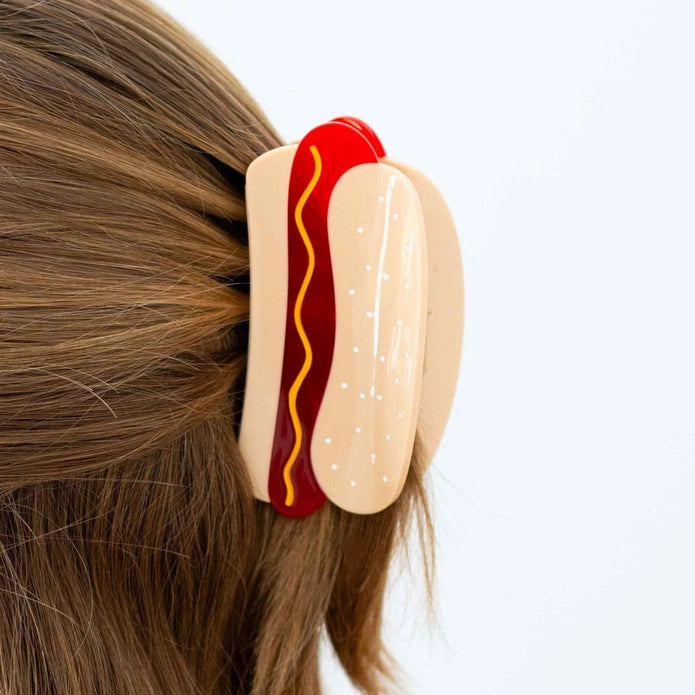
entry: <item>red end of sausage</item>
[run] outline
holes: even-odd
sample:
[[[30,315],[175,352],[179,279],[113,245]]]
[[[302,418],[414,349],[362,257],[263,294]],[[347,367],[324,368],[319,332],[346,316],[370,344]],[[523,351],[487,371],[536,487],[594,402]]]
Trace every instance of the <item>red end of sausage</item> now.
[[[342,116],[334,119],[330,122],[340,122],[352,126],[362,133],[367,139],[375,150],[377,157],[381,158],[386,156],[385,150],[380,140],[373,129],[365,122],[358,118],[350,116]]]

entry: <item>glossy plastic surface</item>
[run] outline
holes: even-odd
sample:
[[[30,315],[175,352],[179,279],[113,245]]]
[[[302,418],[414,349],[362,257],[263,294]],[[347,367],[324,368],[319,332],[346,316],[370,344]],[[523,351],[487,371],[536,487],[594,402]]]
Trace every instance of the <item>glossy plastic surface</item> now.
[[[427,251],[423,213],[414,186],[402,172],[382,163],[355,166],[342,177],[334,191],[329,211],[329,235],[336,292],[336,339],[330,375],[315,427],[311,451],[312,462],[319,485],[334,504],[354,513],[375,513],[392,503],[402,490],[411,459],[417,421],[425,343],[427,292]]]
[[[336,328],[335,294],[328,236],[328,208],[334,188],[343,174],[359,164],[378,161],[375,151],[366,137],[353,126],[338,122],[332,122],[314,128],[300,142],[294,157],[289,183],[287,230],[288,277],[284,356],[270,469],[269,494],[271,502],[278,511],[291,516],[304,516],[324,504],[325,495],[317,484],[311,461],[310,447],[315,423],[331,368]]]
[[[421,203],[424,215],[428,249],[428,301],[425,358],[421,396],[419,406],[418,430],[421,437],[426,462],[431,463],[442,439],[449,417],[455,396],[461,357],[464,328],[464,288],[462,258],[456,227],[450,210],[443,196],[431,179],[411,166],[386,156],[381,161],[402,171],[414,185]]]
[[[432,456],[448,419],[460,355],[463,308],[463,292],[458,241],[451,217],[436,187],[417,171],[383,156],[383,146],[370,127],[358,119],[342,117],[312,130],[299,144],[280,147],[254,160],[247,173],[247,205],[251,267],[251,317],[246,392],[239,442],[258,498],[271,502],[283,515],[302,516],[318,509],[327,499],[355,513],[372,513],[384,508],[398,496],[408,470],[416,424],[425,435],[427,456]]]
[[[383,145],[375,132],[367,123],[360,119],[352,116],[343,116],[332,119],[332,122],[339,122],[344,123],[358,130],[368,141],[372,146],[378,158],[386,157],[386,153]]]

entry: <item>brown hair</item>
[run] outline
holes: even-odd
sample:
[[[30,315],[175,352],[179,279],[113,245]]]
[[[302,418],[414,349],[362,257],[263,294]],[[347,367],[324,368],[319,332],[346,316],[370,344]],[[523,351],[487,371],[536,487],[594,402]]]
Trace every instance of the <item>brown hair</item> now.
[[[220,62],[164,14],[139,0],[1,0],[0,5],[0,690],[12,694],[221,694],[286,695],[319,693],[318,647],[324,628],[348,676],[366,694],[380,693],[392,667],[379,635],[387,572],[394,550],[404,545],[411,519],[419,523],[429,591],[432,562],[431,524],[423,488],[419,439],[403,495],[390,508],[371,516],[350,515],[329,504],[308,518],[287,519],[253,497],[236,441],[243,393],[248,311],[248,255],[243,176],[251,160],[283,142],[249,95]]]

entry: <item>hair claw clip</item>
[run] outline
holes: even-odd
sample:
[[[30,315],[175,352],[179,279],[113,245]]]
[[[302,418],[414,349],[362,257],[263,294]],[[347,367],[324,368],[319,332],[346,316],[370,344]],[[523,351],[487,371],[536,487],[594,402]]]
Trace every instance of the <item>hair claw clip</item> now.
[[[312,129],[301,141],[269,151],[252,162],[245,177],[251,282],[249,345],[245,395],[239,442],[258,499],[270,502],[280,513],[296,517],[311,514],[329,499],[339,507],[357,514],[376,513],[391,504],[402,490],[411,459],[416,429],[421,433],[428,463],[439,445],[452,405],[459,365],[463,326],[463,283],[460,251],[454,223],[445,201],[433,183],[417,170],[389,158],[375,132],[359,118],[341,117]]]

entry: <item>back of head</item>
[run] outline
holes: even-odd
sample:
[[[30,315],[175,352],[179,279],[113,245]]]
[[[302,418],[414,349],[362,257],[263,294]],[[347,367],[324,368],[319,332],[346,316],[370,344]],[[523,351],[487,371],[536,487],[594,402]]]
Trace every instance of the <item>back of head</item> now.
[[[243,177],[252,159],[283,143],[256,104],[224,66],[167,17],[141,0],[3,0],[0,4],[0,439],[0,692],[21,695],[77,693],[141,694],[244,693],[279,695],[319,693],[318,644],[324,627],[348,675],[365,693],[376,694],[390,666],[378,633],[389,561],[413,515],[429,528],[417,449],[403,495],[381,514],[355,516],[328,504],[306,519],[288,519],[254,498],[237,443],[246,361],[249,284]]]

